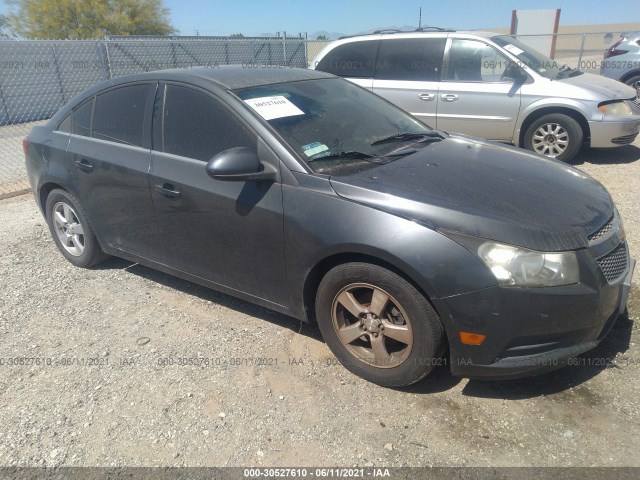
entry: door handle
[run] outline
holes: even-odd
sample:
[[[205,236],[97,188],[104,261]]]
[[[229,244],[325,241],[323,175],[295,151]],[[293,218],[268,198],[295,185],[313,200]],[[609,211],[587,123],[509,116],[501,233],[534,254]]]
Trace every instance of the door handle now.
[[[441,96],[441,100],[448,102],[453,102],[458,100],[459,99],[458,95],[452,94],[444,94],[442,95]]]
[[[89,163],[86,159],[82,159],[78,160],[75,160],[75,165],[81,170],[86,171],[84,172],[89,172],[93,171],[94,167],[94,166]]]
[[[419,99],[425,101],[430,101],[434,100],[435,96],[435,94],[429,93],[422,93],[418,94],[418,96]]]
[[[174,186],[168,183],[165,183],[161,185],[158,184],[153,188],[162,195],[171,198],[179,198],[181,194],[179,191],[175,190]]]

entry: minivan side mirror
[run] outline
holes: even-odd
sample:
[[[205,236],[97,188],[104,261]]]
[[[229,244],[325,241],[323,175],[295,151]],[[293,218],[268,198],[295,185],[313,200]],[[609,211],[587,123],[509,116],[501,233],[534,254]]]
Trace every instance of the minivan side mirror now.
[[[257,180],[255,181],[271,180],[275,180],[275,169],[269,165],[261,163],[256,153],[247,147],[235,147],[219,153],[209,160],[206,166],[206,171],[209,176],[219,180],[242,181]]]
[[[506,80],[512,81],[515,83],[524,83],[527,79],[527,75],[516,63],[510,62],[503,74],[503,78]]]

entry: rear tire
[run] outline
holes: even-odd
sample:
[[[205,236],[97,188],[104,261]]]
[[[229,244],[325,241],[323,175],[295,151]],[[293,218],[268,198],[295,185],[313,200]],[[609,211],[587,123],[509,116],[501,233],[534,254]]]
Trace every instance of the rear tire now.
[[[91,228],[80,202],[70,193],[61,189],[54,189],[48,195],[45,209],[47,222],[52,236],[56,245],[65,258],[74,265],[85,268],[93,266],[103,261],[108,257],[102,250]]]
[[[578,152],[582,146],[584,136],[580,124],[572,118],[563,114],[549,114],[536,119],[527,129],[524,136],[524,147],[528,150],[566,162],[572,159]]]
[[[423,295],[405,279],[387,269],[367,263],[349,263],[335,267],[327,273],[320,283],[316,297],[316,315],[319,327],[325,341],[338,360],[351,372],[369,381],[385,387],[399,387],[414,383],[425,377],[441,359],[443,351],[444,329],[434,309]]]

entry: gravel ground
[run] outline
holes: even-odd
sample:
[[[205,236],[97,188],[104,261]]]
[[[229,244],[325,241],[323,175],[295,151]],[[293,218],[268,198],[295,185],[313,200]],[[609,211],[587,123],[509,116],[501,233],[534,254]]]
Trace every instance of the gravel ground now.
[[[640,309],[637,271],[627,318],[622,316],[601,346],[580,358],[580,364],[528,380],[504,382],[482,382],[452,377],[444,367],[437,368],[426,380],[408,389],[383,389],[357,378],[336,363],[315,327],[152,270],[115,259],[92,271],[72,267],[58,252],[30,195],[0,201],[0,216],[5,226],[0,234],[0,276],[3,280],[0,299],[0,466],[372,466],[640,466],[636,437],[640,427],[640,355],[636,325]],[[624,218],[632,252],[640,252],[640,150],[637,144],[612,151],[584,151],[577,166],[603,182],[610,190]],[[29,365],[9,365],[15,358],[28,358]]]

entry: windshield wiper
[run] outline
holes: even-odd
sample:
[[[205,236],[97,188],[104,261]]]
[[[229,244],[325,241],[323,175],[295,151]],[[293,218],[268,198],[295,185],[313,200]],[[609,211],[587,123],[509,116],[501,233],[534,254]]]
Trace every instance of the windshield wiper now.
[[[436,130],[432,130],[434,131],[419,133],[409,133],[411,132],[400,133],[381,138],[371,143],[371,146],[401,141],[422,139],[419,141],[437,141],[441,140],[445,138],[442,132]]]
[[[365,160],[378,157],[374,155],[356,151],[345,151],[341,152],[338,152],[326,155],[308,159],[307,163],[315,162],[316,161],[333,160],[343,158],[361,159]]]

